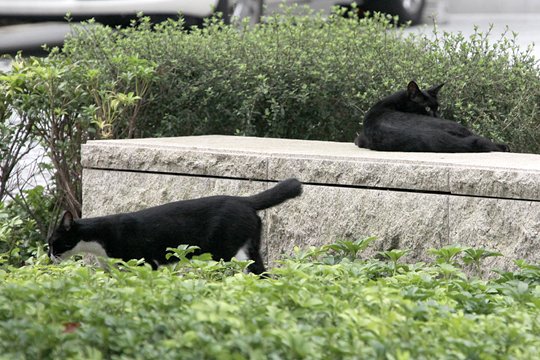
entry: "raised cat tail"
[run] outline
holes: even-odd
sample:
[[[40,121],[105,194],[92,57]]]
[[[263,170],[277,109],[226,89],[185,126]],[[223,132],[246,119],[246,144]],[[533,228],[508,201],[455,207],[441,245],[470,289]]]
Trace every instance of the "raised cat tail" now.
[[[256,210],[263,210],[279,204],[287,200],[301,195],[302,191],[302,185],[296,178],[291,178],[280,182],[275,186],[258,194],[243,198]]]

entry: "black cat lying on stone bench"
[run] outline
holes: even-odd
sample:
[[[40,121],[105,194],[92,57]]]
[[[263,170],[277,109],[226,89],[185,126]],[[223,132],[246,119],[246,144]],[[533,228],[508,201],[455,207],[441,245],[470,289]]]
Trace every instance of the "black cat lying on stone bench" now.
[[[174,261],[174,257],[166,259],[167,247],[175,248],[182,244],[197,246],[201,249],[195,254],[210,253],[216,261],[222,259],[229,261],[233,256],[240,260],[253,260],[247,270],[255,274],[260,274],[266,271],[260,253],[261,229],[261,221],[256,211],[266,209],[298,196],[302,193],[301,183],[295,179],[288,179],[279,183],[274,187],[255,195],[246,197],[232,196],[215,196],[197,199],[173,202],[135,212],[75,220],[70,212],[64,213],[61,223],[49,239],[49,255],[54,262],[78,253],[91,253],[99,256],[119,258],[125,261],[132,259],[143,259],[155,269],[160,265]]]
[[[437,118],[437,112],[438,108],[437,95],[443,84],[439,85],[424,91],[420,90],[416,82],[412,81],[408,85],[407,90],[397,92],[381,100],[371,107],[364,117],[363,133],[359,134],[355,140],[357,146],[374,150],[385,151],[424,152],[444,152],[448,153],[469,152],[489,152],[494,151],[505,152],[509,151],[508,145],[495,143],[488,139],[474,134],[467,128],[456,122]]]

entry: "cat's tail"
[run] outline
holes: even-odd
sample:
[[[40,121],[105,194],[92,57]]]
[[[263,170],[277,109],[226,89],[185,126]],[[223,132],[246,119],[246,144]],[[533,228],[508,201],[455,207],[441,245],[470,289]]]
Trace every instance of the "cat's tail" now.
[[[287,200],[301,195],[302,191],[302,185],[296,178],[291,178],[280,182],[275,186],[258,194],[243,198],[256,210],[263,210],[279,204]]]

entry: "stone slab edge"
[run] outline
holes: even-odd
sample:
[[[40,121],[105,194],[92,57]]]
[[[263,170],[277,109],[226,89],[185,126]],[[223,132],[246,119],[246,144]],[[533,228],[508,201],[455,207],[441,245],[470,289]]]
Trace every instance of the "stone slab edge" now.
[[[203,149],[175,146],[162,146],[145,144],[111,143],[101,141],[82,145],[82,166],[88,168],[163,173],[275,181],[290,177],[297,177],[304,183],[344,186],[369,187],[373,188],[431,192],[486,197],[540,201],[540,171],[459,165],[441,162],[425,162],[381,159],[347,158],[332,156],[289,155],[281,154],[266,154],[258,152]]]
[[[191,150],[163,147],[139,146],[135,147],[125,146],[108,146],[101,144],[99,146],[83,145],[82,150],[82,164],[84,168],[119,170],[142,172],[153,172],[175,174],[207,176],[241,178],[267,180],[268,159],[257,155],[217,152],[208,152],[195,149]]]

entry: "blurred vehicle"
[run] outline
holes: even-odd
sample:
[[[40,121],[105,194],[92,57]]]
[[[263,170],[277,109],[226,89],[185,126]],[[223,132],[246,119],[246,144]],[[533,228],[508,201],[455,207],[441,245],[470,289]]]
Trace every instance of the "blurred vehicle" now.
[[[424,11],[428,6],[441,1],[439,0],[351,0],[347,1],[327,0],[286,0],[285,4],[299,4],[308,5],[317,10],[322,10],[325,12],[329,12],[333,5],[337,5],[350,8],[353,3],[356,3],[357,9],[360,13],[367,11],[377,11],[387,13],[393,15],[398,15],[401,22],[408,22],[417,23],[421,22]],[[265,3],[270,11],[275,10],[283,0],[266,0]]]
[[[0,18],[4,21],[8,20],[33,21],[62,20],[68,12],[73,20],[81,20],[93,18],[100,22],[108,24],[127,24],[139,11],[150,17],[155,21],[159,21],[169,17],[176,17],[179,13],[183,14],[188,24],[196,24],[217,11],[222,12],[226,21],[235,18],[241,19],[248,18],[250,23],[254,24],[260,21],[265,5],[270,9],[276,9],[279,3],[292,4],[304,4],[328,10],[334,5],[350,6],[353,1],[303,0],[177,0],[0,0]],[[428,0],[355,0],[360,11],[380,11],[399,16],[402,21],[420,22],[425,5]]]
[[[252,23],[259,23],[263,9],[263,0],[0,0],[0,20],[5,21],[22,21],[26,22],[37,21],[47,21],[62,20],[68,14],[74,20],[82,20],[94,18],[99,22],[110,24],[126,24],[140,12],[151,17],[155,22],[171,17],[176,17],[181,13],[185,18],[188,24],[198,23],[202,19],[210,16],[217,11],[222,12],[226,20],[236,17],[240,19],[249,18]]]
[[[127,25],[141,12],[150,17],[153,22],[159,22],[169,18],[178,18],[181,13],[187,26],[202,25],[203,21],[217,12],[221,13],[225,21],[229,23],[234,19],[241,21],[247,20],[252,25],[260,22],[264,11],[270,15],[280,11],[279,4],[294,5],[306,5],[318,11],[329,13],[334,4],[349,7],[354,1],[320,0],[0,0],[0,54],[7,53],[13,54],[23,49],[27,53],[42,53],[41,45],[60,46],[70,29],[65,21],[66,15],[74,21],[79,21],[93,18],[98,22],[108,25]],[[355,0],[357,12],[372,11],[380,11],[399,16],[401,22],[410,21],[417,23],[422,21],[423,12],[430,13],[432,4],[441,3],[445,0]]]
[[[364,9],[371,11],[378,11],[399,16],[400,21],[405,22],[411,21],[413,23],[419,23],[421,21],[426,4],[426,0],[365,0],[364,3],[359,5]]]

